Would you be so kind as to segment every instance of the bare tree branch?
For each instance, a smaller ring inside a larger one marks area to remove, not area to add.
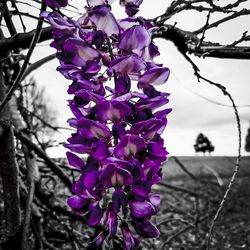
[[[42,66],[44,64],[56,58],[56,54],[52,54],[50,55],[45,57],[39,60],[34,63],[33,63],[28,67],[23,76],[23,79],[27,77],[30,73]]]
[[[31,56],[39,39],[41,33],[43,21],[43,17],[40,16],[38,21],[36,31],[33,38],[31,43],[27,54],[21,69],[18,75],[7,94],[3,100],[0,105],[0,112],[2,111],[4,107],[10,99],[13,93],[19,85],[20,84],[27,67]],[[46,4],[42,1],[41,9],[41,13],[46,10]]]
[[[204,41],[199,45],[200,40],[194,33],[187,31],[182,30],[174,26],[170,25],[165,25],[160,27],[159,31],[155,34],[154,33],[154,38],[162,38],[173,42],[177,48],[184,56],[189,53],[189,54],[193,54],[196,56],[205,58],[206,57],[224,58],[239,59],[250,59],[250,47],[246,46],[238,46],[222,45],[217,43],[213,43]]]
[[[221,24],[234,19],[241,16],[248,15],[250,14],[250,10],[246,9],[243,9],[239,11],[235,13],[234,13],[231,15],[221,19],[208,25],[207,24],[206,30],[217,27]],[[201,28],[197,30],[193,32],[193,33],[197,35],[198,34],[203,32],[203,28]]]
[[[25,33],[19,33],[9,38],[4,38],[0,40],[0,58],[3,57],[5,57],[6,53],[7,52],[13,50],[17,48],[24,49],[28,49],[32,39],[34,35],[36,30],[32,30],[32,31]],[[46,27],[42,29],[41,35],[38,41],[38,43],[41,42],[46,41],[52,38],[52,34],[51,31],[52,31],[51,27]]]
[[[71,180],[69,178],[61,168],[57,166],[57,164],[50,158],[47,155],[44,151],[39,148],[24,135],[19,131],[15,129],[14,128],[14,133],[17,138],[18,139],[24,143],[29,149],[34,151],[37,155],[38,156],[43,159],[47,165],[63,182],[68,188],[70,190],[71,190],[72,184]]]
[[[175,190],[175,191],[184,193],[194,197],[198,197],[201,195],[199,194],[184,188],[180,187],[165,183],[160,182],[160,183],[157,184],[168,189],[170,189]]]
[[[161,29],[155,34],[155,37],[160,37],[172,41],[184,56],[188,53],[200,57],[228,58],[233,59],[250,59],[250,46],[235,46],[245,41],[249,41],[250,37],[246,35],[246,31],[240,39],[231,44],[227,45],[220,44],[212,41],[204,41],[204,35],[207,30],[217,27],[222,24],[230,21],[242,16],[250,16],[250,10],[245,8],[239,9],[240,4],[247,0],[238,0],[220,7],[213,2],[215,1],[207,0],[193,0],[189,1],[185,0],[177,0],[172,2],[163,14],[153,19],[154,23]],[[192,10],[198,12],[209,12],[209,16],[207,18],[206,24],[194,31],[187,31],[179,29],[176,25],[170,25],[166,22],[172,17],[183,11],[187,11]],[[220,13],[225,15],[218,20],[208,24],[209,18],[213,13]],[[197,36],[202,34],[201,39]],[[194,70],[195,66],[192,63]]]

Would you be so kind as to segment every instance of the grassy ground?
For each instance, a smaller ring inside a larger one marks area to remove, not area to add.
[[[166,249],[170,250],[187,249],[205,249],[206,239],[207,233],[213,217],[219,205],[233,171],[235,158],[229,157],[179,157],[180,162],[194,175],[190,176],[183,171],[174,159],[170,159],[164,168],[164,173],[165,177],[163,183],[168,185],[159,186],[159,190],[162,194],[162,201],[161,210],[156,220],[159,225],[161,232],[161,236],[158,240],[144,242],[143,249]],[[215,225],[213,239],[211,243],[211,249],[218,250],[231,250],[250,249],[250,157],[243,158],[241,170],[223,210],[218,220]]]

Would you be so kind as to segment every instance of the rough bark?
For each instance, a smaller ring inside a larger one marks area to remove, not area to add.
[[[162,38],[170,41],[174,43],[178,50],[183,54],[192,54],[196,56],[206,58],[204,57],[209,57],[225,59],[225,58],[230,59],[250,59],[250,46],[240,46],[222,45],[217,43],[213,43],[200,40],[195,33],[183,30],[171,25],[164,25],[164,30],[161,30],[154,35],[154,38]]]
[[[0,57],[3,57],[7,55],[5,54],[9,51],[16,49],[28,49],[29,47],[35,32],[35,30],[32,30],[32,31],[25,33],[19,33],[9,38],[2,38],[0,41]],[[42,32],[40,37],[39,42],[45,41],[51,39],[52,37],[51,27],[47,27],[42,29]]]
[[[8,104],[0,114],[0,175],[2,180],[3,190],[4,209],[5,219],[5,233],[3,241],[8,240],[8,238],[15,235],[19,229],[20,225],[20,205],[19,198],[18,175],[18,167],[16,161],[15,149],[14,140],[14,135],[12,126],[11,121],[11,114]],[[6,93],[5,92],[4,76],[3,73],[2,66],[0,63],[0,101],[3,99]]]

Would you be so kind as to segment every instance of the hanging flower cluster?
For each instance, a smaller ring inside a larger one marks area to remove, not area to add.
[[[53,31],[53,41],[51,46],[57,49],[57,57],[61,63],[58,69],[66,78],[72,81],[67,93],[75,95],[69,102],[69,106],[75,117],[67,121],[76,131],[65,146],[70,150],[66,155],[70,165],[81,170],[81,176],[74,184],[72,188],[73,195],[68,200],[68,205],[78,214],[86,216],[87,222],[89,226],[103,225],[103,230],[92,243],[99,247],[105,239],[110,240],[118,234],[124,237],[124,249],[132,249],[139,244],[139,237],[150,238],[159,236],[159,232],[149,219],[156,214],[160,204],[160,196],[151,192],[151,187],[159,182],[162,176],[160,164],[166,160],[167,153],[161,135],[167,124],[166,116],[172,109],[160,108],[168,102],[169,93],[162,93],[156,90],[154,86],[164,84],[169,76],[169,69],[155,63],[154,58],[159,55],[158,49],[152,41],[152,35],[155,30],[151,22],[139,17],[134,16],[138,11],[142,0],[120,0],[121,5],[125,7],[128,18],[117,20],[111,12],[111,8],[105,0],[88,0],[85,14],[76,21],[61,15],[57,12],[46,13],[42,14],[51,24]],[[65,6],[67,1],[46,0],[50,6],[59,7]],[[88,155],[86,163],[78,154]]]

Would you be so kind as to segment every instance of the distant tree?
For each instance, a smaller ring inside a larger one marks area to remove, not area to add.
[[[195,152],[202,152],[204,156],[206,152],[209,152],[209,154],[214,151],[215,147],[213,146],[211,142],[204,134],[200,133],[197,137],[196,142],[194,145]]]
[[[248,152],[250,152],[250,126],[248,129],[247,135],[245,141],[245,150]]]
[[[27,127],[26,131],[31,135],[35,142],[39,144],[43,150],[45,150],[50,147],[54,144],[53,136],[55,132],[58,128],[56,126],[56,114],[50,104],[50,100],[46,97],[44,88],[38,88],[37,84],[33,77],[24,83],[20,88],[20,92],[18,96],[17,101],[18,108],[23,119]]]

